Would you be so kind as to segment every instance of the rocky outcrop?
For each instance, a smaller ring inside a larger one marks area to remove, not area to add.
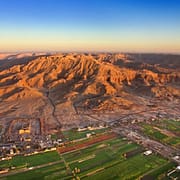
[[[69,116],[72,121],[81,120],[81,116],[73,116],[81,111],[113,111],[138,109],[148,98],[160,98],[172,101],[180,98],[180,78],[179,63],[175,69],[173,62],[168,66],[164,60],[161,66],[161,62],[159,54],[156,62],[148,60],[148,55],[143,63],[138,59],[139,55],[127,54],[82,54],[70,53],[68,54],[44,55],[38,55],[25,57],[21,54],[8,64],[1,60],[0,83],[0,109],[3,119],[26,116],[29,118],[36,117],[48,123],[52,128],[58,126],[58,121],[62,124],[65,120],[64,115],[69,111]],[[14,105],[15,110],[8,114],[4,113],[5,111],[3,107],[5,103]],[[149,55],[149,60],[156,56]],[[144,98],[142,102],[136,100]],[[53,109],[51,104],[48,104],[53,101]]]

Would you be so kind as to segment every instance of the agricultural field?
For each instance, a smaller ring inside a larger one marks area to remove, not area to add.
[[[170,120],[158,120],[151,123],[152,124],[140,123],[141,128],[142,126],[142,132],[146,135],[153,139],[157,140],[163,143],[168,144],[175,147],[180,147],[180,121]]]
[[[70,140],[75,140],[83,138],[86,138],[86,134],[89,133],[97,134],[105,132],[109,129],[105,128],[101,128],[103,129],[88,130],[81,131],[77,131],[77,129],[73,129],[65,131],[62,132],[64,136],[66,139],[72,141]]]
[[[5,180],[23,180],[26,176],[26,180],[35,179],[41,180],[42,179],[53,180],[57,179],[68,180],[76,179],[93,180],[98,180],[133,179],[142,179],[144,180],[148,178],[155,179],[161,179],[161,177],[166,178],[166,174],[172,169],[176,167],[176,164],[169,161],[154,153],[147,156],[142,153],[146,150],[143,147],[124,138],[109,132],[104,134],[104,131],[103,133],[88,139],[82,140],[83,143],[87,143],[87,147],[81,147],[79,142],[75,143],[76,148],[72,151],[58,152],[54,151],[36,155],[24,157],[21,160],[19,156],[15,157],[10,161],[12,165],[22,166],[28,163],[28,167],[33,167],[33,169],[28,170],[7,176],[2,178]],[[96,141],[96,138],[103,137],[107,137],[101,141]],[[4,165],[1,161],[1,166],[9,166],[4,160]],[[88,143],[93,140],[94,143]],[[44,164],[46,166],[40,166]]]
[[[94,179],[98,180],[105,179],[134,179],[142,177],[147,173],[157,169],[162,166],[169,164],[169,161],[159,156],[154,154],[147,156],[145,156],[140,150],[143,148],[138,145],[123,139],[119,137],[113,139],[102,142],[92,146],[89,148],[76,151],[72,153],[68,153],[63,155],[64,158],[70,167],[72,171],[79,170],[79,172],[75,175],[83,179],[94,180]],[[136,152],[130,154],[133,154],[127,158],[125,154],[129,152]]]
[[[21,173],[20,173],[13,175],[8,176],[3,178],[5,180],[25,180],[23,179],[30,180],[34,180],[39,179],[37,180],[46,179],[59,179],[59,178],[63,179],[68,178],[66,179],[71,179],[72,176],[67,174],[67,172],[64,163],[57,163],[57,164],[44,167],[35,169],[33,170],[28,171]]]
[[[180,121],[175,120],[171,119],[163,119],[165,120],[161,120],[157,121],[157,126],[168,130],[174,132],[175,134],[179,134],[180,136]]]
[[[171,178],[167,177],[168,172],[169,172],[175,169],[176,164],[173,162],[168,162],[170,163],[166,163],[158,168],[155,169],[143,176],[142,180],[151,179],[149,178],[154,179],[156,178],[161,179],[169,179]],[[176,177],[178,177],[177,175]]]
[[[58,155],[57,151],[49,151],[51,152],[40,153],[28,156],[24,156],[20,155],[18,156],[14,156],[12,159],[8,160],[0,161],[0,167],[3,168],[13,167],[17,168],[28,167],[36,166],[52,162],[60,160],[59,153]]]

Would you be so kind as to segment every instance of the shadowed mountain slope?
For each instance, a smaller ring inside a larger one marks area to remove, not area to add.
[[[153,104],[154,107],[162,107],[163,102],[167,102],[164,106],[168,104],[179,105],[180,89],[180,56],[170,55],[160,55],[148,54],[144,55],[132,54],[82,54],[71,53],[65,54],[51,55],[33,55],[13,57],[9,59],[0,59],[0,112],[1,124],[8,129],[12,123],[16,125],[16,119],[25,119],[32,122],[32,119],[39,119],[43,128],[41,128],[42,133],[47,133],[58,128],[64,128],[69,125],[74,126],[88,122],[94,119],[86,114],[95,113],[98,117],[111,120],[120,116],[118,114],[141,111],[148,111],[149,104]],[[109,115],[105,116],[106,112]]]

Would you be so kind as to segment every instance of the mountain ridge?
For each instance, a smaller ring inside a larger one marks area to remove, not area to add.
[[[42,133],[48,133],[59,128],[65,128],[68,126],[77,126],[81,124],[86,124],[93,121],[93,118],[80,114],[96,112],[100,117],[103,112],[111,113],[109,116],[101,118],[110,120],[119,116],[119,113],[129,112],[144,111],[153,101],[158,103],[153,103],[155,107],[159,108],[165,102],[172,105],[179,106],[180,88],[180,74],[179,68],[180,61],[177,60],[177,56],[171,56],[176,59],[169,64],[170,55],[162,55],[161,59],[157,54],[157,62],[149,61],[156,55],[146,55],[148,57],[142,57],[146,60],[141,62],[138,58],[145,55],[127,54],[117,54],[105,53],[101,54],[79,53],[62,53],[51,55],[30,55],[26,56],[20,55],[16,58],[8,64],[1,64],[0,77],[0,106],[1,124],[9,128],[14,117],[18,118],[33,119],[40,119],[45,125]],[[155,116],[150,113],[149,118]],[[174,113],[179,117],[178,112]]]

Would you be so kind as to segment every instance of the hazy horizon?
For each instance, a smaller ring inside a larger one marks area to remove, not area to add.
[[[133,51],[88,51],[84,50],[80,51],[66,50],[58,51],[54,50],[44,51],[28,50],[30,51],[26,50],[24,51],[22,50],[19,50],[15,51],[0,51],[0,54],[19,54],[38,53],[36,54],[41,53],[47,53],[47,54],[49,53],[53,55],[53,54],[68,53],[77,53],[81,54],[86,53],[91,53],[89,54],[94,53],[100,54],[102,53],[107,54],[105,53],[114,54],[149,54],[166,55],[180,55],[180,52],[154,52],[148,51],[150,52]]]
[[[180,21],[180,2],[177,0],[157,0],[124,0],[116,1],[118,0],[105,1],[89,0],[85,1],[81,0],[60,0],[62,1],[54,0],[30,0],[26,1],[20,0],[7,0],[0,3],[0,19],[1,23],[0,36],[0,52],[40,52],[51,52],[49,51],[58,52],[118,52],[141,53],[163,53],[180,54]]]

